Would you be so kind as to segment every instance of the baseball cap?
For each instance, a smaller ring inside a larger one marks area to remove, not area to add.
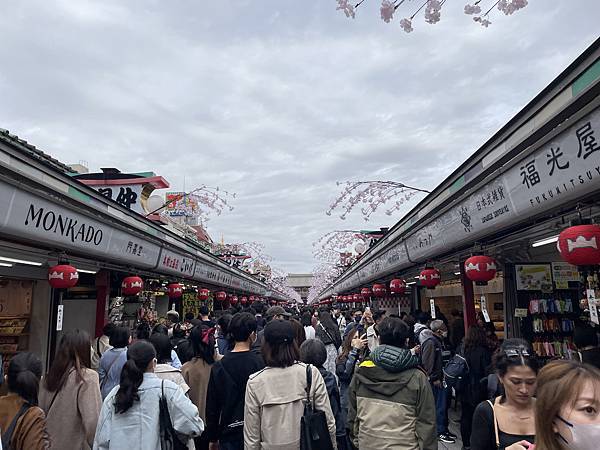
[[[286,312],[284,308],[280,306],[271,306],[267,311],[266,316],[269,317],[273,317],[279,315],[290,317],[291,315],[290,313]]]
[[[267,324],[264,329],[264,337],[267,342],[271,344],[275,344],[290,343],[294,340],[295,336],[294,330],[290,322],[285,320],[273,320]]]

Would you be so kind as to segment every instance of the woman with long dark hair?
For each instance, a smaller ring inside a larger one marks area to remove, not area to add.
[[[472,429],[472,423],[474,411],[478,404],[486,398],[486,395],[482,388],[481,380],[488,375],[491,364],[492,353],[487,344],[486,331],[481,327],[476,325],[469,328],[463,344],[458,346],[458,353],[464,357],[469,367],[469,373],[467,382],[461,388],[457,393],[461,403],[461,436],[464,447],[469,448]]]
[[[348,413],[348,397],[349,387],[357,364],[362,358],[361,352],[366,348],[367,344],[366,334],[360,336],[357,325],[348,332],[344,341],[340,355],[336,358],[336,374],[339,379],[341,407],[345,418]]]
[[[215,328],[202,325],[193,328],[189,337],[194,353],[194,357],[183,365],[182,370],[182,374],[185,381],[190,388],[188,394],[190,399],[198,409],[200,417],[205,421],[205,416],[207,392],[212,366],[215,361]],[[197,450],[203,450],[208,449],[209,442],[207,438],[202,436],[195,439],[195,445]]]
[[[113,329],[109,338],[109,343],[112,348],[105,352],[101,357],[98,370],[101,394],[103,399],[108,395],[113,388],[119,384],[120,374],[121,370],[127,359],[127,347],[131,341],[131,334],[128,327],[118,326]]]
[[[0,397],[0,428],[5,448],[15,450],[46,450],[50,448],[50,442],[47,430],[45,414],[38,406],[38,394],[40,379],[42,372],[42,364],[39,358],[31,353],[21,353],[14,356],[9,363],[7,375],[8,395]]]
[[[198,414],[198,410],[177,385],[169,380],[161,380],[154,373],[156,362],[156,353],[154,347],[148,341],[138,341],[129,348],[127,355],[127,361],[122,370],[119,387],[111,392],[104,401],[94,441],[94,450],[122,449],[135,450],[161,450],[159,415],[160,411],[159,404],[161,397],[165,397],[171,422],[176,432],[187,439],[197,436],[204,430],[204,424]]]
[[[306,364],[299,362],[299,350],[292,325],[286,320],[273,319],[264,328],[264,342],[261,349],[266,368],[250,376],[246,386],[244,416],[244,450],[279,449],[296,450],[300,448],[301,421],[307,396],[307,369],[310,370],[312,380],[309,394],[314,408],[325,413],[331,442],[334,449],[336,444],[336,426],[324,380],[316,367],[312,366],[308,369]]]
[[[46,413],[48,429],[52,443],[52,447],[64,450],[78,450],[91,448],[102,403],[100,391],[98,373],[91,369],[90,336],[86,331],[76,329],[65,333],[61,339],[53,362],[41,385],[39,402],[41,407]]]
[[[334,374],[336,373],[336,360],[339,354],[338,350],[342,343],[342,341],[338,326],[334,321],[331,315],[328,311],[321,311],[319,315],[319,322],[316,328],[316,338],[322,341],[325,345],[327,352],[327,359],[324,365],[325,369]]]
[[[499,351],[494,357],[494,368],[504,389],[504,394],[491,401],[485,401],[480,403],[474,411],[471,439],[471,450],[488,450],[494,448],[510,450],[523,450],[529,448],[535,442],[535,425],[534,416],[536,402],[534,396],[536,390],[537,376],[539,364],[530,344],[522,339],[507,339],[503,343]]]

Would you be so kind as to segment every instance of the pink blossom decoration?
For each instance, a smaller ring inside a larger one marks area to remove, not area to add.
[[[393,19],[393,15],[395,11],[395,7],[394,2],[393,2],[389,0],[383,0],[382,3],[380,10],[382,20],[387,23],[388,23]]]
[[[350,3],[349,4],[349,0],[337,0],[338,5],[336,9],[337,10],[342,10],[345,14],[347,18],[348,18],[352,17],[354,20],[355,16],[355,10],[354,6]]]
[[[407,33],[409,33],[413,31],[413,29],[411,19],[407,18],[405,18],[400,21],[400,27]]]
[[[425,9],[425,21],[430,24],[434,24],[440,21],[441,15],[440,13],[441,9],[441,2],[438,0],[428,0]]]
[[[478,14],[481,13],[481,8],[479,5],[475,4],[474,5],[466,4],[464,8],[464,13],[468,15]]]
[[[498,9],[506,15],[510,15],[519,10],[527,6],[528,2],[527,0],[500,0],[498,3]]]
[[[488,20],[487,17],[483,17],[475,16],[477,17],[473,17],[473,19],[475,22],[479,22],[483,27],[487,28],[491,23],[492,22]]]

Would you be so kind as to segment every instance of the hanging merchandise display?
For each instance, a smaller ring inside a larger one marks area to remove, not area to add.
[[[392,294],[399,295],[404,295],[404,294],[406,290],[406,284],[404,280],[402,279],[394,279],[390,281],[390,291]]]
[[[121,291],[123,295],[128,296],[134,296],[139,294],[143,289],[143,281],[140,277],[136,276],[131,276],[124,278],[121,284]]]
[[[168,296],[170,299],[174,299],[181,298],[183,294],[183,287],[181,284],[177,283],[172,283],[167,286],[167,292]]]
[[[441,280],[441,275],[438,269],[428,267],[423,270],[420,274],[419,279],[421,286],[431,289],[435,288],[439,284]]]
[[[491,257],[483,255],[477,255],[469,258],[465,261],[465,274],[470,280],[477,283],[486,284],[496,276],[497,268],[496,261]]]
[[[587,289],[587,294],[588,306],[590,313],[590,320],[594,323],[598,325],[600,324],[598,315],[597,302],[595,293],[595,289]]]
[[[569,227],[560,233],[557,243],[557,247],[560,254],[563,259],[572,264],[579,266],[588,266],[600,264],[600,226],[592,224],[580,225]]]
[[[48,269],[48,279],[49,283],[53,288],[58,289],[67,289],[75,286],[79,279],[79,275],[76,268],[70,265],[64,264],[58,264],[60,265],[53,266]]]

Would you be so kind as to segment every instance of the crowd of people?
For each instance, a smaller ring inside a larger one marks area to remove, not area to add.
[[[438,441],[452,443],[457,438],[449,428],[449,410],[453,398],[460,404],[460,433],[464,448],[476,450],[596,450],[600,444],[600,354],[596,329],[583,324],[575,329],[576,360],[556,360],[542,366],[530,343],[518,338],[500,341],[483,317],[466,331],[460,311],[453,311],[449,322],[439,310],[434,320],[425,312],[398,315],[367,309],[344,310],[325,308],[286,309],[280,306],[266,307],[260,303],[247,308],[226,310],[215,322],[205,306],[197,317],[188,313],[182,321],[176,311],[169,311],[165,323],[138,326],[134,331],[108,322],[101,336],[92,340],[84,330],[72,330],[63,334],[47,374],[38,356],[26,352],[15,355],[10,361],[5,379],[8,394],[0,398],[0,430],[3,450],[157,449],[266,450],[313,448],[304,446],[307,404],[321,413],[324,430],[318,448],[343,450],[438,449]],[[466,368],[459,378],[448,367]]]

